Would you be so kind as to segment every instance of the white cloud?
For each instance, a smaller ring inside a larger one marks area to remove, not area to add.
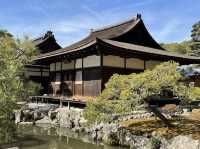
[[[157,39],[161,42],[169,41],[171,37],[172,39],[174,35],[178,32],[181,25],[181,21],[180,21],[177,19],[167,19],[167,21],[165,21],[163,25],[160,29],[156,29],[154,32],[155,35]]]
[[[31,22],[27,23],[25,19],[24,22],[19,22],[14,24],[6,25],[6,28],[15,35],[19,37],[25,34],[27,34],[31,35],[35,37],[39,36],[44,33],[48,30],[52,30],[58,39],[58,43],[60,41],[63,46],[67,46],[65,44],[69,44],[76,41],[80,40],[84,35],[90,32],[90,29],[95,29],[114,24],[120,22],[129,18],[133,17],[134,13],[133,11],[129,9],[125,9],[127,6],[128,8],[131,6],[127,5],[122,7],[116,7],[99,11],[97,11],[93,9],[88,6],[84,5],[81,6],[82,9],[77,15],[73,16],[68,16],[61,18],[60,16],[59,18],[51,17],[48,13],[46,6],[42,3],[39,6],[37,3],[33,4],[28,1],[30,0],[27,0],[27,5],[31,10],[35,12],[40,12],[41,16],[40,20],[36,23]],[[133,4],[136,5],[144,5],[148,3],[152,2],[152,0],[148,0],[146,1]]]

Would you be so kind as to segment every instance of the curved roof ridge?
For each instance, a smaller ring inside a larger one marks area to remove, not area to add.
[[[78,47],[85,44],[86,43],[90,42],[96,38],[103,38],[108,39],[113,38],[122,34],[126,33],[128,31],[138,23],[141,19],[137,17],[133,17],[135,18],[128,21],[122,23],[114,26],[109,26],[111,27],[107,28],[101,30],[90,32],[91,33],[84,38],[83,39],[72,44],[63,48],[63,50],[70,50],[74,48]],[[124,28],[120,30],[119,30],[116,28]]]
[[[117,23],[105,26],[100,28],[94,29],[93,28],[91,32],[93,32],[91,33],[103,31],[111,28],[120,26],[127,23],[136,21],[138,19],[137,16],[132,17],[134,18],[123,20],[125,21],[121,21]]]
[[[56,56],[61,54],[65,54],[71,52],[77,51],[78,50],[83,49],[96,43],[97,42],[96,38],[95,40],[93,40],[89,42],[79,46],[80,47],[77,47],[71,50],[67,50],[59,49],[58,50],[47,53],[41,54],[33,58],[33,60],[39,60],[37,59],[47,58],[52,56]]]
[[[98,37],[98,41],[101,41],[108,44],[119,47],[127,49],[129,49],[142,52],[156,54],[160,55],[171,56],[183,58],[189,59],[198,60],[200,61],[200,57],[192,56],[184,54],[179,54],[172,52],[166,51],[162,51],[162,50],[150,47],[148,47],[140,45],[133,44],[122,42],[112,40],[108,39],[99,39]]]

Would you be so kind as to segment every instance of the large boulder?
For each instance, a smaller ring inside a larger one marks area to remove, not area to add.
[[[149,139],[146,137],[142,136],[130,135],[132,136],[128,136],[130,137],[125,139],[129,139],[125,141],[129,142],[130,148],[131,149],[150,149],[151,148],[149,144]]]
[[[23,110],[23,122],[28,122],[26,121],[30,122],[34,120],[33,117],[34,117],[33,114],[34,116],[34,111],[33,111],[29,109],[25,109],[27,110]]]
[[[104,134],[102,139],[104,143],[111,145],[119,145],[120,143],[119,128],[121,127],[117,124],[106,124],[108,125],[104,125],[103,129],[101,130],[103,130],[103,134]]]
[[[41,111],[37,110],[33,112],[33,120],[36,121],[44,118],[44,115]]]
[[[51,110],[48,112],[48,116],[52,121],[56,119],[58,112],[56,111]]]
[[[58,108],[56,111],[58,112],[56,116],[56,118],[58,121],[61,127],[72,128],[76,128],[73,130],[77,130],[81,127],[82,127],[84,120],[82,114],[83,116],[83,111],[79,109],[74,109],[62,108]]]
[[[104,143],[111,145],[119,145],[120,141],[118,140],[120,140],[117,132],[110,131],[106,133],[102,136],[104,137],[102,138]]]
[[[167,147],[161,147],[161,149],[200,149],[200,141],[198,140],[191,139],[193,138],[190,136],[176,136],[178,137],[174,137],[171,141]]]
[[[48,116],[44,116],[44,118],[39,120],[35,121],[35,124],[51,124],[51,121],[49,117]]]

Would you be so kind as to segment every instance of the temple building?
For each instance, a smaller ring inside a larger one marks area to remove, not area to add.
[[[99,95],[104,88],[105,84],[114,73],[123,74],[137,73],[142,72],[146,69],[151,69],[162,62],[172,60],[180,63],[181,64],[189,64],[200,63],[200,59],[196,57],[176,54],[175,53],[171,53],[161,47],[152,37],[146,28],[140,14],[127,21],[111,26],[96,30],[92,30],[88,36],[82,40],[62,49],[54,40],[51,40],[45,36],[35,41],[41,49],[41,53],[34,58],[34,63],[38,68],[38,77],[43,78],[45,76],[46,79],[44,87],[46,88],[44,93],[52,97],[62,96],[67,97],[79,96],[82,97],[87,96],[95,97]]]
[[[40,83],[42,87],[41,94],[43,94],[48,93],[49,79],[49,65],[44,65],[39,64],[39,61],[34,61],[30,64],[25,66],[25,73],[26,77],[35,82]],[[33,40],[33,43],[37,49],[37,55],[54,51],[62,48],[61,47],[58,43],[57,43],[55,38],[52,32],[51,31],[47,31],[45,34],[40,37]]]

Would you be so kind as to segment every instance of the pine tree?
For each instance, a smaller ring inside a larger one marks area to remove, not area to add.
[[[193,54],[191,55],[200,56],[200,21],[196,23],[192,26],[192,35],[191,33],[192,42],[191,46],[192,52]]]

